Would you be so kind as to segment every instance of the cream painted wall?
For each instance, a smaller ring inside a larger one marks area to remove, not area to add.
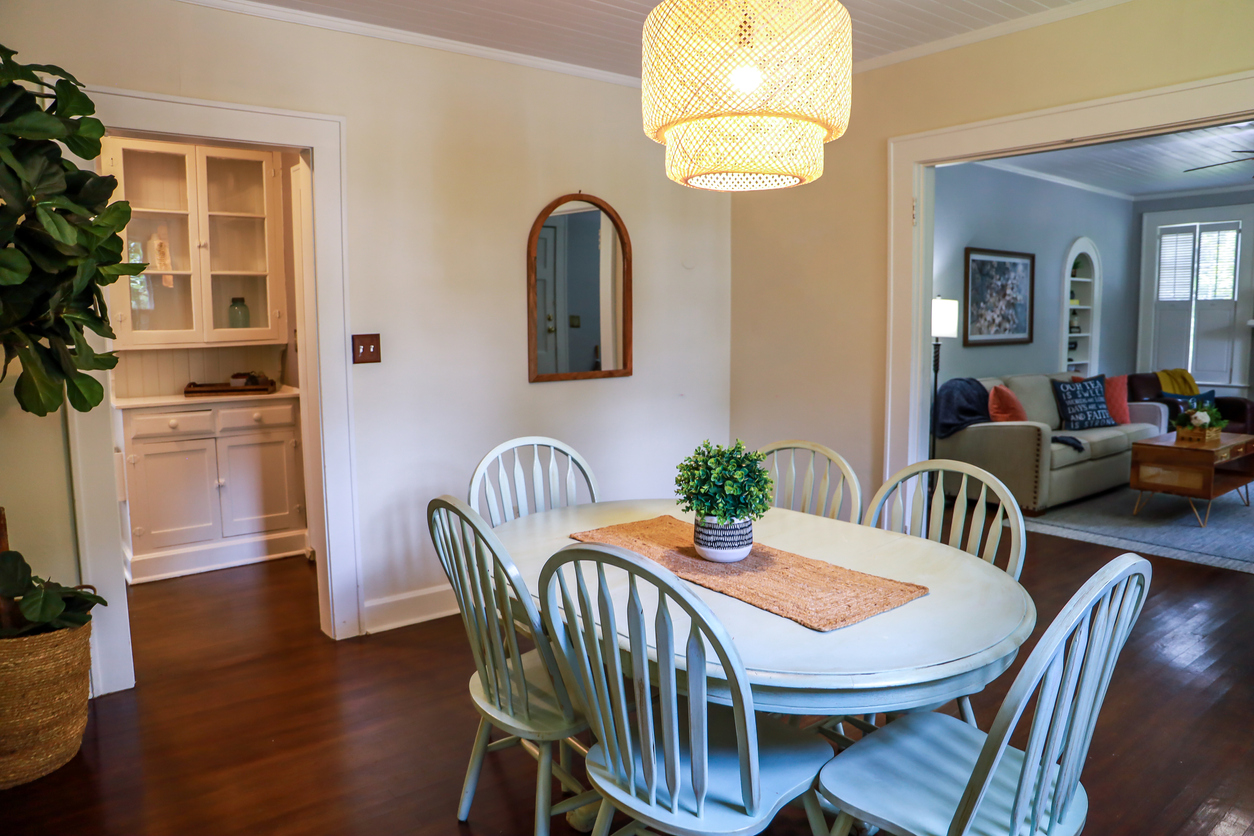
[[[607,498],[670,495],[675,463],[703,438],[727,439],[730,395],[730,199],[682,188],[662,176],[663,151],[640,130],[638,90],[418,47],[292,25],[165,0],[9,0],[0,6],[2,41],[27,60],[58,63],[92,84],[346,116],[349,303],[351,331],[382,334],[382,364],[353,367],[354,444],[366,622],[377,630],[423,614],[423,591],[445,584],[426,532],[425,503],[441,492],[464,496],[474,464],[492,445],[511,436],[542,433],[564,439],[586,454]],[[579,189],[600,196],[619,209],[634,247],[635,375],[624,379],[536,384],[527,383],[524,253],[527,233],[536,212],[554,197]]]
[[[852,122],[847,135],[827,146],[824,176],[814,184],[792,190],[734,196],[732,212],[732,434],[755,446],[779,438],[809,438],[832,446],[850,458],[869,494],[883,481],[887,312],[887,141],[893,137],[1253,69],[1254,4],[1246,0],[1135,0],[1103,10],[853,76]]]
[[[16,362],[10,365],[8,378],[0,385],[0,506],[6,510],[11,548],[22,553],[36,574],[71,586],[79,582],[78,556],[74,527],[73,501],[63,413],[59,412],[42,418],[22,411],[13,395],[13,387],[21,370]]]

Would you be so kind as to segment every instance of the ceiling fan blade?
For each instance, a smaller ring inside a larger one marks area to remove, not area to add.
[[[1184,173],[1222,166],[1230,165],[1236,163],[1250,161],[1254,160],[1254,156],[1249,158],[1227,161],[1209,165],[1186,169]]]

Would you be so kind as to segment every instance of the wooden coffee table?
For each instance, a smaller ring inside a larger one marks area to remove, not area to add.
[[[1166,493],[1186,497],[1200,525],[1204,528],[1208,523],[1211,503],[1215,498],[1235,490],[1248,508],[1250,504],[1249,484],[1254,481],[1254,435],[1222,433],[1217,440],[1202,442],[1180,442],[1175,432],[1132,443],[1131,487],[1140,491],[1132,514],[1137,515],[1148,499],[1142,501],[1146,493]],[[1202,517],[1194,503],[1195,499],[1207,501],[1206,516]]]

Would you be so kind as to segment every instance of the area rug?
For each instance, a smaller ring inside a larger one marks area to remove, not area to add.
[[[1235,492],[1214,500],[1207,528],[1200,527],[1186,499],[1164,494],[1156,494],[1148,498],[1137,516],[1131,515],[1138,494],[1135,490],[1124,486],[1085,500],[1050,509],[1043,516],[1026,519],[1026,527],[1031,531],[1207,565],[1217,566],[1254,574],[1254,508],[1247,507]],[[1205,518],[1205,503],[1197,503],[1199,511]]]

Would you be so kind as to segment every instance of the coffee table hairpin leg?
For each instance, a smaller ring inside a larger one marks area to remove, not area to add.
[[[1147,493],[1152,498],[1154,491],[1139,491],[1133,511],[1133,515],[1136,516],[1142,508],[1148,504],[1148,500],[1145,497]]]
[[[1208,501],[1205,519],[1199,514],[1192,498],[1188,500],[1190,506],[1199,522],[1201,527],[1206,527],[1208,523],[1211,507],[1213,500]]]

